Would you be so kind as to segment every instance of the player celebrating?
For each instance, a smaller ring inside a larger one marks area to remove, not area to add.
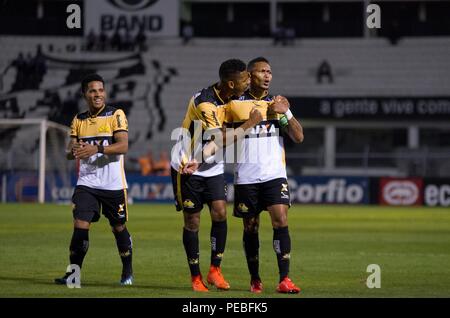
[[[132,260],[132,244],[131,237],[125,225],[128,218],[126,189],[127,185],[124,170],[124,155],[128,150],[128,124],[124,111],[105,105],[106,94],[103,78],[97,74],[90,74],[83,79],[81,85],[83,95],[88,105],[88,111],[79,114],[72,120],[67,158],[70,160],[79,159],[80,163],[78,181],[72,198],[73,204],[74,229],[70,247],[70,263],[81,267],[89,246],[89,230],[91,223],[99,220],[101,211],[108,219],[114,235],[123,266],[120,284],[125,285],[132,285],[133,281]],[[56,284],[66,284],[70,272],[63,277],[55,279]]]
[[[191,274],[192,287],[194,291],[204,292],[209,290],[203,282],[199,264],[199,242],[198,235],[200,219],[200,213],[205,203],[209,206],[212,223],[210,235],[211,243],[211,259],[207,282],[222,290],[227,290],[231,287],[223,277],[220,266],[225,248],[227,233],[226,208],[226,192],[224,176],[224,162],[202,163],[196,167],[193,160],[198,155],[202,156],[202,142],[197,146],[189,141],[184,140],[187,136],[180,135],[172,151],[171,163],[172,169],[172,179],[177,211],[183,210],[184,221],[183,236],[183,242]],[[219,70],[220,82],[202,90],[193,96],[189,103],[186,115],[181,126],[190,132],[190,136],[197,136],[196,122],[201,124],[197,128],[210,132],[221,130],[224,117],[224,105],[234,96],[240,97],[248,87],[250,80],[245,63],[236,59],[231,59],[222,63]],[[243,129],[249,129],[261,120],[261,114],[255,110],[247,112],[248,121],[243,124]]]
[[[290,259],[291,243],[288,228],[287,214],[290,200],[285,164],[285,155],[282,135],[277,133],[277,128],[282,128],[294,142],[299,143],[303,141],[303,128],[290,112],[288,100],[281,96],[272,97],[268,91],[272,76],[271,68],[267,59],[260,57],[248,62],[248,70],[251,74],[251,80],[250,89],[237,101],[233,101],[227,109],[227,125],[237,126],[247,119],[248,109],[255,106],[261,112],[264,119],[254,130],[238,147],[238,161],[235,165],[235,192],[234,215],[243,219],[244,230],[243,237],[244,248],[251,279],[251,292],[261,293],[263,288],[259,272],[259,244],[258,229],[260,221],[259,213],[263,210],[268,210],[271,218],[273,229],[273,247],[276,253],[280,277],[278,286],[276,290],[281,293],[297,293],[301,290],[288,278]]]

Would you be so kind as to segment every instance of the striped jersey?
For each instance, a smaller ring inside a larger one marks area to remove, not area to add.
[[[208,135],[218,131],[222,127],[225,114],[224,101],[219,97],[219,92],[216,88],[217,84],[215,84],[198,92],[190,99],[187,111],[183,121],[181,129],[177,132],[175,145],[172,149],[171,156],[171,164],[172,168],[179,172],[189,160],[196,159],[200,163],[202,159],[202,153],[203,145],[211,138],[204,138],[203,134]],[[213,163],[202,162],[199,166],[198,170],[194,172],[194,175],[206,177],[210,177],[224,173],[224,164],[223,160],[217,160]]]
[[[273,102],[273,96],[267,95],[257,98],[247,91],[239,100],[233,100],[227,104],[225,123],[227,127],[237,128],[249,119],[249,114],[252,108],[254,107],[261,112],[263,119],[259,124],[252,128],[251,133],[245,136],[244,140],[236,144],[235,149],[234,184],[251,184],[264,182],[279,178],[287,178],[286,172],[285,153],[283,141],[283,137],[279,123],[279,119],[281,115],[271,111],[269,107]]]
[[[77,141],[83,141],[94,145],[99,144],[105,146],[111,145],[114,141],[114,133],[122,131],[128,132],[128,123],[124,111],[107,105],[95,116],[92,116],[88,110],[75,116],[72,122],[71,127],[70,136],[77,139]],[[124,168],[124,155],[106,155],[101,153],[97,153],[86,159],[80,159],[79,173],[77,184],[101,190],[121,190],[127,188],[127,185]]]

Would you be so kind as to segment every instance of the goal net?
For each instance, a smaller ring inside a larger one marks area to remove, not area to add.
[[[65,151],[69,138],[69,127],[64,126],[44,119],[0,119],[0,154],[1,202],[53,202],[66,203],[70,201],[75,181],[76,163],[65,159]]]

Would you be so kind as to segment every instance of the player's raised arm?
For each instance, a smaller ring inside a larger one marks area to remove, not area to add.
[[[279,114],[283,114],[287,120],[287,124],[284,128],[289,136],[295,143],[299,143],[303,142],[304,138],[303,129],[301,125],[296,118],[295,118],[290,110],[290,105],[288,100],[283,96],[278,95],[274,97],[274,101],[269,107],[275,112]]]

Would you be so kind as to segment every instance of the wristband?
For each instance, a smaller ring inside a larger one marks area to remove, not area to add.
[[[104,146],[102,145],[97,145],[98,151],[98,153],[104,153]]]
[[[283,114],[279,120],[280,127],[283,128],[287,127],[289,125],[286,115]]]
[[[285,113],[285,117],[286,116],[288,121],[293,118],[293,115],[290,109],[287,109],[289,110]]]

